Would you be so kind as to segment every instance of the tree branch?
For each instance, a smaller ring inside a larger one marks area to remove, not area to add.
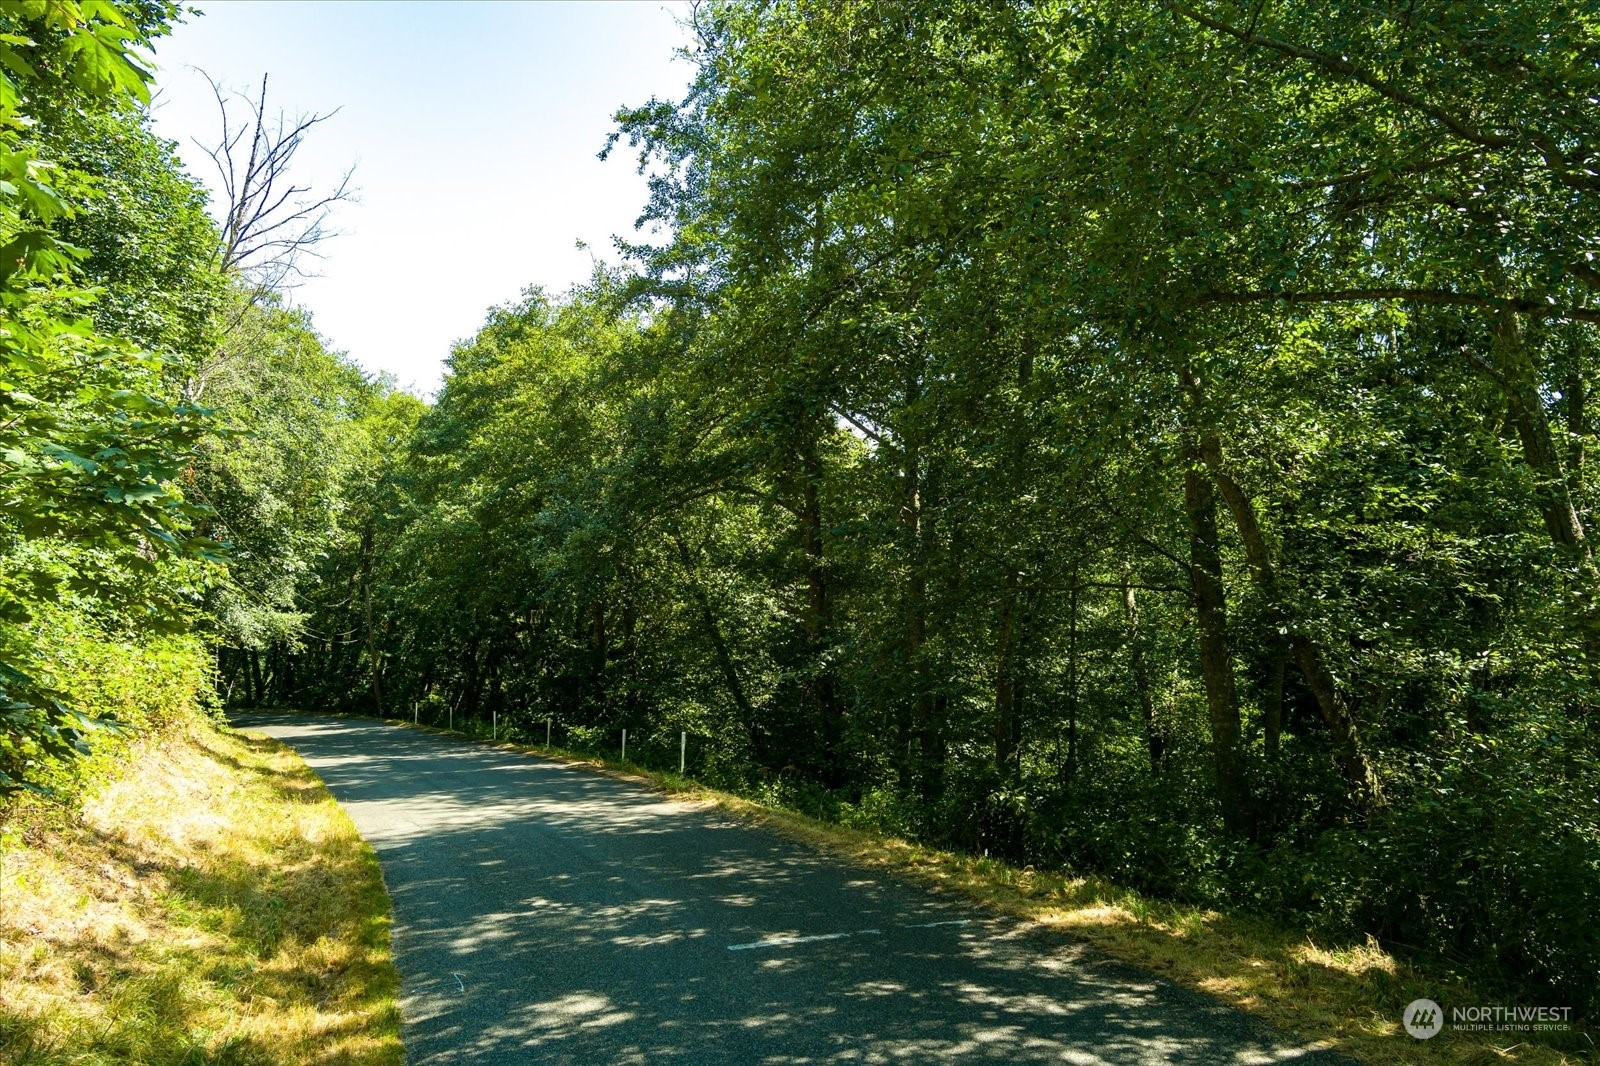
[[[1444,290],[1397,287],[1296,292],[1265,290],[1202,293],[1193,299],[1200,304],[1236,305],[1279,301],[1287,304],[1304,303],[1348,303],[1394,301],[1422,304],[1509,308],[1518,312],[1548,318],[1600,323],[1600,309],[1583,307],[1563,308],[1546,301],[1523,297],[1506,297],[1493,294],[1466,293]]]

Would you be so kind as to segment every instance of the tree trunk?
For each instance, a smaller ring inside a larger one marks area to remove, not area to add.
[[[474,639],[464,650],[464,656],[467,668],[462,680],[462,684],[454,704],[454,715],[464,719],[468,711],[475,709],[480,681],[480,668],[478,656],[478,642]]]
[[[1020,772],[1020,723],[1021,681],[1019,668],[1020,648],[1029,627],[1032,602],[1026,608],[1022,606],[1019,576],[1013,562],[1007,569],[997,633],[997,650],[994,707],[995,768],[1002,774]],[[1033,346],[1024,342],[1019,353],[1017,370],[1018,410],[1016,423],[1007,434],[1012,443],[1008,458],[1013,470],[1021,470],[1029,445],[1028,435],[1022,430],[1026,423],[1022,412],[1033,371]]]
[[[1197,618],[1199,654],[1207,701],[1213,764],[1220,808],[1227,831],[1237,838],[1250,838],[1253,826],[1241,741],[1241,720],[1227,632],[1227,612],[1216,520],[1215,496],[1210,480],[1203,474],[1197,448],[1191,448],[1184,471],[1184,500],[1190,531],[1190,575]]]
[[[1220,440],[1212,433],[1201,440],[1200,456],[1227,504],[1241,538],[1252,577],[1272,613],[1269,620],[1288,631],[1289,648],[1318,705],[1332,738],[1335,760],[1358,809],[1367,811],[1383,804],[1380,782],[1362,747],[1352,712],[1328,667],[1323,648],[1298,629],[1282,601],[1272,558],[1251,500],[1223,466]]]
[[[506,717],[502,677],[502,666],[505,660],[504,650],[496,650],[492,655],[492,660],[489,670],[486,701],[491,723]]]
[[[1274,648],[1271,664],[1271,673],[1268,683],[1268,692],[1263,709],[1264,744],[1267,757],[1276,761],[1280,750],[1284,691],[1286,667],[1289,656],[1286,648],[1280,645]]]
[[[1067,702],[1067,753],[1065,765],[1065,775],[1068,782],[1075,779],[1079,758],[1079,658],[1078,654],[1079,604],[1078,574],[1074,569],[1069,597],[1068,683]]]
[[[912,731],[916,741],[917,761],[915,773],[919,795],[927,802],[942,793],[945,744],[940,711],[943,704],[934,693],[926,660],[928,539],[923,510],[923,475],[920,452],[914,438],[908,434],[903,448],[903,496],[900,514],[905,531],[908,565],[904,604],[904,659],[912,680]],[[919,377],[907,384],[908,405],[916,395],[921,382]]]
[[[256,707],[261,707],[265,705],[265,695],[262,672],[260,665],[259,652],[253,648],[248,653],[249,678],[251,690],[251,706]]]
[[[697,605],[725,685],[739,713],[741,723],[748,734],[753,729],[754,716],[742,683],[707,594],[696,578],[694,562],[686,543],[680,534],[675,531],[670,534],[685,570],[686,582]]]
[[[1015,572],[1008,572],[997,631],[997,652],[994,703],[994,763],[996,770],[1003,774],[1011,772],[1016,748],[1016,677],[1015,670],[1018,590]]]
[[[280,704],[291,705],[295,702],[296,690],[296,678],[295,674],[296,656],[287,646],[280,648],[278,659],[278,669],[281,676],[278,683]]]
[[[800,518],[802,545],[806,560],[808,595],[806,629],[811,675],[809,685],[821,739],[825,780],[835,787],[843,780],[843,720],[833,681],[832,667],[826,662],[826,652],[832,637],[832,606],[826,567],[820,494],[824,472],[816,432],[809,432],[804,438],[801,449],[802,499]]]
[[[374,530],[370,521],[363,530],[361,545],[363,578],[362,582],[365,631],[369,664],[370,682],[375,715],[380,718],[384,717],[381,676],[381,666],[373,617],[372,596],[372,565],[374,545]]]
[[[1574,371],[1569,377],[1566,387],[1567,413],[1567,430],[1569,437],[1568,462],[1569,492],[1576,495],[1583,491],[1587,431],[1586,410],[1586,388],[1582,375]]]
[[[597,596],[588,604],[588,668],[584,680],[587,690],[586,695],[596,710],[606,705],[605,675],[609,653],[609,640],[606,622],[605,602]]]
[[[1499,312],[1494,325],[1493,363],[1510,406],[1510,413],[1523,447],[1524,460],[1537,475],[1539,508],[1549,536],[1558,547],[1587,559],[1590,554],[1584,530],[1573,505],[1568,483],[1540,393],[1537,374],[1523,344],[1516,313],[1508,308]]]
[[[1206,468],[1215,487],[1222,494],[1242,540],[1251,576],[1272,614],[1269,620],[1281,629],[1288,629],[1289,648],[1317,702],[1332,737],[1335,759],[1353,802],[1362,812],[1383,804],[1379,781],[1362,748],[1351,710],[1339,691],[1322,648],[1297,628],[1281,597],[1272,558],[1251,500],[1224,467],[1220,440],[1215,433],[1203,433],[1198,440],[1195,458]],[[1187,368],[1182,372],[1183,386],[1197,409],[1201,402],[1200,384]]]

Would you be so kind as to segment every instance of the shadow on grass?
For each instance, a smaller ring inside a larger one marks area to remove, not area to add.
[[[74,881],[61,900],[78,899],[83,908],[40,930],[0,927],[6,948],[0,978],[15,994],[0,996],[0,1062],[20,1066],[115,1063],[190,1064],[326,1063],[341,1066],[398,1066],[404,1058],[398,1038],[398,977],[388,956],[388,902],[376,860],[350,829],[303,834],[287,804],[328,803],[332,802],[312,775],[270,740],[241,738],[237,757],[220,738],[195,739],[196,748],[247,785],[232,801],[249,809],[219,809],[228,836],[182,843],[85,823],[51,833],[53,854],[68,857]],[[160,794],[140,798],[156,804],[174,799]]]
[[[228,740],[246,748],[259,757],[255,763],[248,763],[230,754],[218,737],[198,737],[194,742],[210,759],[241,773],[263,775],[261,779],[283,798],[298,803],[316,804],[327,799],[328,795],[320,781],[303,765],[276,768],[263,774],[262,762],[272,759],[284,750],[282,744],[264,737],[236,732]]]
[[[1085,940],[1111,955],[1248,1010],[1289,1031],[1329,1043],[1374,1063],[1566,1063],[1596,1061],[1593,1027],[1577,1021],[1566,1031],[1490,1033],[1446,1031],[1423,1044],[1408,1037],[1400,1026],[1402,1010],[1415,999],[1430,998],[1446,1007],[1506,1002],[1450,972],[1410,965],[1386,953],[1376,941],[1316,941],[1305,933],[1246,914],[1226,914],[1145,897],[1099,878],[1013,867],[998,861],[936,850],[878,834],[824,824],[791,812],[766,810],[739,798],[718,798],[725,806],[747,811],[776,828],[863,866],[881,869],[981,902],[987,907]]]

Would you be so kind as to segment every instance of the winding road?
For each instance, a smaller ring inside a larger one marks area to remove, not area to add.
[[[412,1066],[550,1063],[917,1063],[933,1061],[1100,1064],[1349,1062],[1330,1052],[1297,1044],[1243,1014],[1098,955],[1078,942],[841,862],[704,803],[672,800],[635,784],[567,765],[374,721],[307,716],[252,715],[234,724],[288,742],[324,780],[379,855],[394,907],[394,948],[403,983],[404,1036]]]

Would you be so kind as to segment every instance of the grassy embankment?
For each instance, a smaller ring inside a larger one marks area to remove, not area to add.
[[[1504,1001],[1456,977],[1408,965],[1371,940],[1356,943],[1318,942],[1304,933],[1253,918],[1153,899],[1095,877],[1017,868],[1003,862],[930,848],[887,835],[846,827],[708,788],[691,779],[567,750],[506,744],[511,748],[633,778],[666,792],[713,803],[857,864],[905,876],[942,891],[956,893],[996,911],[1081,937],[1111,956],[1136,964],[1254,1014],[1299,1037],[1382,1066],[1471,1066],[1512,1063],[1534,1066],[1568,1066],[1597,1060],[1593,1032],[1584,1028],[1535,1041],[1527,1035],[1445,1031],[1427,1041],[1415,1041],[1400,1028],[1401,1009],[1417,998],[1430,998],[1446,1006],[1491,1005]]]
[[[398,976],[389,955],[389,902],[375,857],[316,777],[290,750],[275,742],[196,726],[136,745],[117,776],[73,812],[26,802],[7,811],[0,834],[0,1063],[33,1066],[124,1064],[342,1064],[346,1066],[398,1066],[404,1061],[397,1008]]]

